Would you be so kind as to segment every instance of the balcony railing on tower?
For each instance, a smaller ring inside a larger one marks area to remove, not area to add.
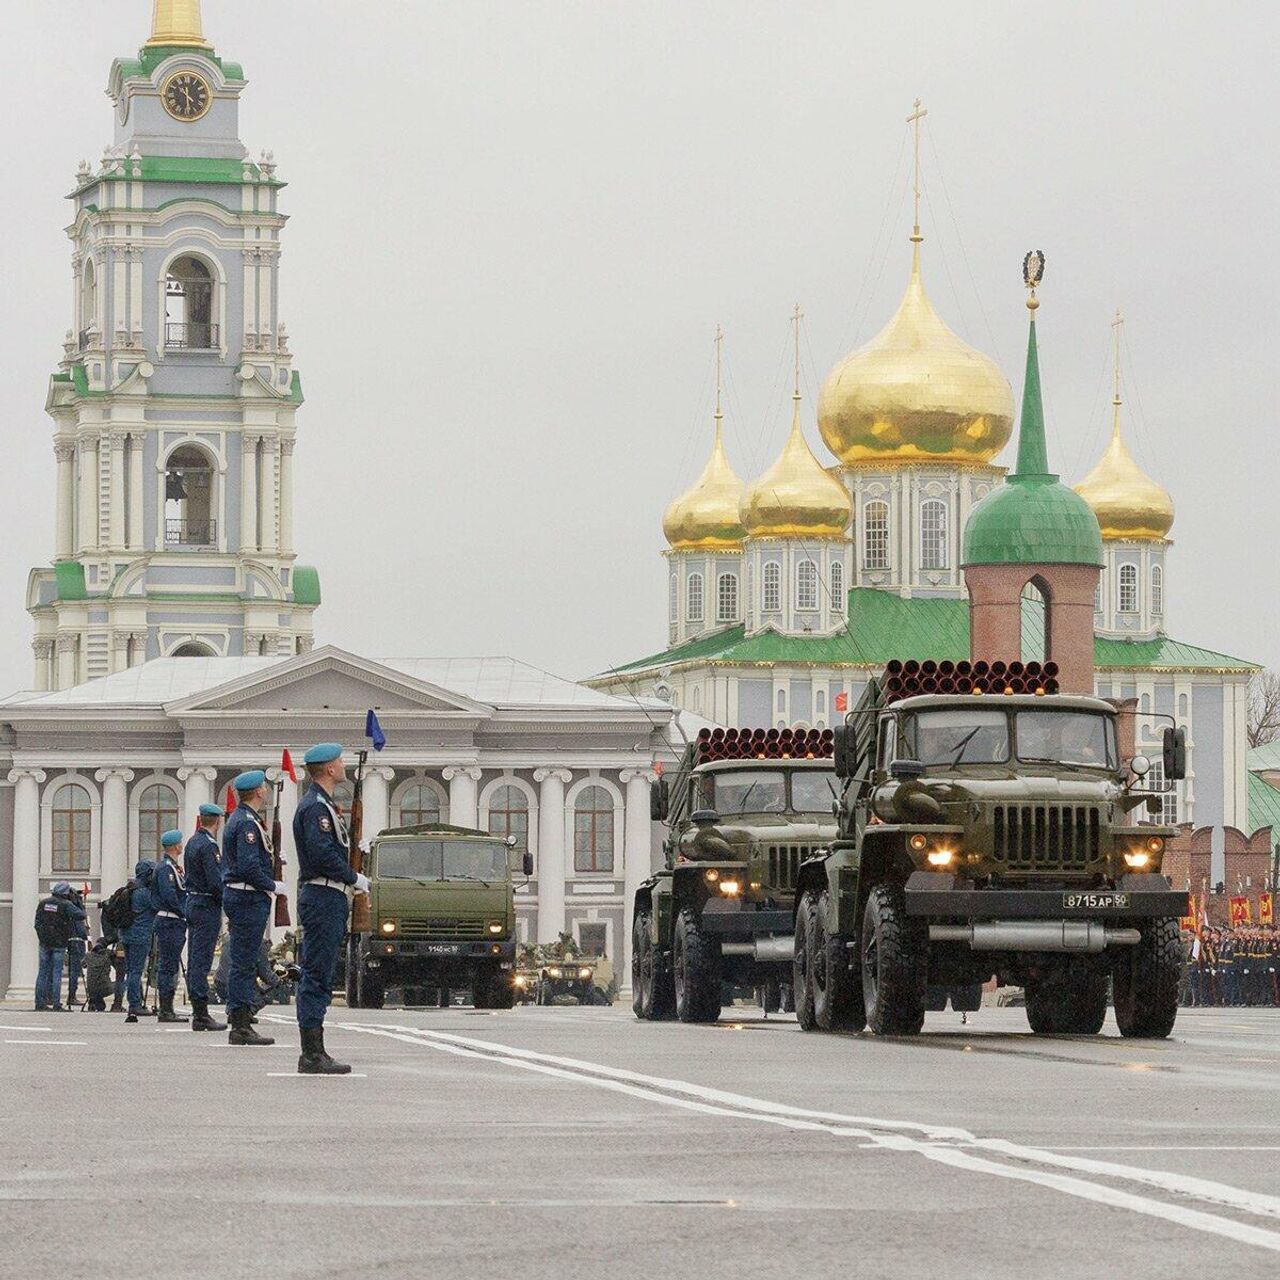
[[[216,324],[204,322],[165,322],[165,346],[167,350],[206,350],[217,349],[219,345],[219,330]]]
[[[165,543],[167,547],[208,549],[216,546],[216,522],[212,519],[200,521],[190,521],[183,519],[165,519]]]

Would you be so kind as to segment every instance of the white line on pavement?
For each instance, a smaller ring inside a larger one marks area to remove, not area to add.
[[[470,1038],[413,1027],[340,1023],[342,1029],[390,1038],[578,1082],[683,1109],[754,1120],[793,1129],[826,1131],[841,1136],[863,1138],[878,1147],[918,1154],[952,1167],[1031,1183],[1083,1199],[1128,1210],[1280,1253],[1280,1234],[1182,1205],[1170,1204],[1080,1178],[1020,1166],[1029,1163],[1047,1164],[1148,1185],[1160,1190],[1259,1215],[1280,1218],[1280,1199],[1201,1179],[1065,1155],[993,1139],[980,1139],[962,1129],[812,1111],[700,1086]],[[982,1158],[950,1144],[956,1141],[1020,1163],[1012,1166]],[[903,1130],[919,1132],[927,1141],[909,1136]]]
[[[339,1074],[305,1073],[295,1072],[267,1072],[268,1077],[275,1078],[320,1079],[362,1079],[367,1078],[367,1073],[352,1072]]]
[[[0,1030],[39,1033],[45,1033],[52,1032],[55,1028],[43,1026],[17,1025],[0,1024]]]
[[[19,1044],[36,1045],[66,1045],[83,1047],[87,1046],[87,1042],[60,1040],[30,1039],[6,1039],[3,1043],[11,1045]]]

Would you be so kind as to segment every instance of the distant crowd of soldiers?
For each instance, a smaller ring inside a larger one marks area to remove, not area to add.
[[[1183,1004],[1189,1006],[1280,1007],[1280,930],[1271,925],[1246,925],[1233,928],[1205,928],[1198,934],[1188,933],[1184,935],[1187,952],[1186,980],[1183,993]]]

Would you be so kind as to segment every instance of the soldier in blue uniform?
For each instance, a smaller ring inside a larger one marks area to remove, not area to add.
[[[198,829],[184,848],[184,862],[187,892],[188,958],[187,986],[193,1010],[192,1029],[197,1032],[226,1030],[226,1025],[210,1016],[208,1008],[208,980],[222,919],[222,896],[221,857],[217,839],[219,825],[225,814],[221,806],[205,804],[199,807]]]
[[[274,881],[269,834],[261,816],[267,794],[265,772],[251,769],[238,775],[231,784],[237,793],[238,806],[227,821],[223,832],[222,859],[223,906],[228,922],[229,965],[227,1007],[231,1028],[228,1039],[232,1045],[273,1045],[274,1039],[260,1035],[252,1025],[256,993],[255,977],[257,958],[270,915],[274,894],[285,892],[287,887]]]
[[[158,905],[156,914],[155,933],[158,945],[157,984],[160,1010],[158,1021],[167,1023],[186,1022],[186,1016],[177,1014],[174,1009],[177,976],[187,935],[186,912],[187,890],[178,860],[182,855],[183,833],[172,828],[161,835],[162,858],[154,872],[152,889]]]
[[[298,920],[303,929],[297,1009],[302,1051],[297,1067],[301,1074],[346,1074],[351,1068],[330,1058],[324,1047],[324,1019],[330,1001],[337,958],[347,924],[349,888],[360,894],[369,892],[369,880],[353,870],[348,861],[348,832],[332,800],[334,788],[345,779],[341,745],[330,743],[313,746],[303,758],[311,785],[295,811],[293,830],[298,862]]]
[[[127,973],[127,1023],[136,1023],[140,1017],[151,1016],[153,1011],[146,1008],[143,975],[151,949],[158,904],[153,889],[156,864],[144,859],[137,862],[129,898],[133,921],[119,933],[119,939],[125,945]]]

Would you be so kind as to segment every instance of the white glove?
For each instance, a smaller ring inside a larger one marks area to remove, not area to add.
[[[287,895],[288,887],[285,882],[275,881],[274,891],[276,895]]]
[[[368,894],[370,891],[370,882],[368,878],[361,873],[357,873],[357,877],[353,889],[356,894]]]

